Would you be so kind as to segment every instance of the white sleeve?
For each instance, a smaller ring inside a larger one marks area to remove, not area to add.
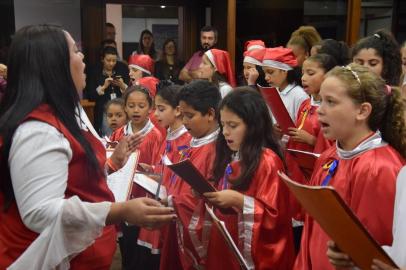
[[[391,247],[384,247],[387,252],[397,264],[401,267],[406,267],[406,253],[404,248],[406,243],[406,166],[401,169],[397,178],[395,204],[394,212],[393,229],[393,242]]]
[[[102,90],[102,86],[98,86],[96,89],[96,91],[98,94],[99,95],[104,95],[104,91]]]
[[[223,98],[234,89],[229,84],[225,83],[221,83],[219,88],[220,90],[221,98]]]
[[[82,202],[77,196],[65,200],[65,191],[67,186],[68,170],[68,165],[72,157],[72,152],[69,143],[63,135],[53,127],[45,123],[37,121],[28,121],[18,127],[13,137],[9,158],[9,165],[13,188],[17,204],[22,220],[27,227],[40,235],[9,269],[52,269],[58,266],[62,269],[68,269],[70,259],[93,243],[95,238],[100,235],[105,224],[105,220],[110,209],[111,202],[93,203]]]

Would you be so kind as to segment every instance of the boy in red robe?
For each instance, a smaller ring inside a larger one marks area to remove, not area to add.
[[[207,180],[211,178],[213,162],[215,157],[215,143],[219,130],[217,120],[217,107],[221,99],[219,91],[214,85],[207,81],[197,80],[183,87],[178,97],[180,109],[183,116],[183,124],[192,136],[189,150],[187,154],[190,160],[194,165]],[[180,179],[174,180],[180,185],[177,189],[177,193],[169,197],[169,205],[173,204],[178,215],[177,232],[180,259],[183,269],[194,269],[197,267],[201,267],[204,263],[207,251],[207,242],[208,238],[203,236],[210,231],[210,226],[201,219],[201,214],[204,209],[203,201],[194,195],[190,186],[185,183]]]

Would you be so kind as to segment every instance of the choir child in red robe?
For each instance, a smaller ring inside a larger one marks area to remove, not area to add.
[[[331,69],[337,65],[334,58],[326,54],[319,54],[310,57],[305,60],[302,67],[302,85],[306,93],[310,95],[310,98],[301,103],[296,120],[296,128],[291,128],[289,133],[290,137],[286,147],[288,149],[300,150],[319,154],[331,146],[333,142],[326,140],[323,136],[319,136],[320,130],[320,125],[318,121],[318,117],[316,111],[320,104],[320,97],[319,93],[321,84],[324,79],[324,75]],[[295,160],[288,151],[285,154],[288,171],[292,179],[305,183],[309,181],[313,170],[302,166],[299,161]]]
[[[374,238],[381,245],[390,245],[392,241],[392,226],[396,179],[401,167],[405,164],[404,157],[406,151],[404,113],[403,105],[398,91],[387,86],[383,80],[364,67],[354,64],[344,67],[336,67],[328,73],[321,87],[320,94],[322,101],[318,111],[322,132],[327,139],[337,140],[336,146],[331,147],[323,153],[316,163],[310,184],[324,186],[329,185],[333,186]],[[306,216],[300,252],[295,263],[295,269],[333,269],[326,255],[328,237],[317,223],[311,217]]]
[[[284,171],[283,155],[278,140],[272,132],[272,121],[266,104],[260,94],[248,87],[242,87],[236,89],[225,97],[219,106],[220,114],[221,131],[216,144],[216,157],[213,170],[218,192],[203,194],[216,209],[215,213],[225,224],[247,263],[250,269],[291,269],[294,261],[293,236],[291,226],[291,216],[289,212],[289,192],[284,184],[280,181],[277,171]],[[224,239],[216,227],[212,226],[209,236],[209,240],[206,269],[240,269],[236,259],[231,253]],[[220,210],[233,207],[236,213],[224,214]]]
[[[183,116],[183,124],[192,136],[187,156],[194,165],[206,179],[210,179],[212,174],[212,167],[215,155],[215,143],[219,131],[217,119],[217,107],[221,98],[218,88],[210,82],[203,80],[196,80],[182,88],[178,97],[180,110]],[[201,215],[204,209],[204,202],[193,194],[190,186],[178,178],[173,180],[178,186],[176,194],[168,197],[169,205],[173,205],[178,216],[177,225],[177,235],[179,247],[179,255],[183,269],[195,269],[203,266],[206,257],[208,238],[201,235],[206,235],[210,230],[210,224],[205,223]]]
[[[116,130],[112,135],[110,139],[113,141],[118,141],[124,136],[137,133],[143,134],[144,138],[139,147],[140,152],[139,163],[152,164],[157,158],[162,141],[162,137],[160,132],[154,125],[149,118],[153,103],[153,98],[147,88],[139,86],[131,86],[126,91],[124,95],[125,106],[125,110],[130,120],[128,124]],[[129,226],[122,224],[121,229],[124,235],[119,238],[120,247],[123,261],[123,267],[133,269],[138,266],[138,267],[151,265],[151,268],[158,269],[159,262],[159,258],[153,258],[149,250],[136,244],[139,232],[139,227],[135,226]],[[141,187],[134,184],[131,197],[145,197],[146,191]]]
[[[182,115],[178,103],[177,97],[180,90],[180,86],[167,83],[165,80],[158,85],[158,90],[155,99],[155,115],[158,123],[164,128],[168,129],[166,139],[161,145],[157,159],[154,163],[155,165],[155,172],[162,175],[161,181],[166,190],[168,195],[178,194],[182,181],[176,181],[175,174],[168,168],[162,165],[162,157],[165,156],[173,162],[177,162],[185,158],[189,147],[191,136],[182,123]],[[173,223],[162,230],[162,236],[160,230],[151,231],[145,229],[141,229],[138,244],[143,245],[151,249],[152,253],[161,253],[161,267],[175,269],[181,268],[178,256],[177,240],[176,236],[175,223]],[[160,236],[162,239],[162,248],[160,252]]]
[[[316,111],[320,104],[320,97],[319,93],[321,84],[324,79],[324,75],[331,69],[336,66],[336,61],[330,55],[324,54],[320,54],[310,57],[305,60],[302,67],[302,84],[304,89],[310,98],[301,103],[297,117],[295,128],[291,128],[289,133],[290,137],[286,146],[287,149],[299,150],[314,153],[321,153],[334,143],[326,139],[320,131],[320,125],[318,121],[318,117]],[[311,169],[306,162],[302,163],[293,156],[289,151],[285,151],[285,155],[288,172],[291,178],[300,183],[308,183],[313,171],[313,166]],[[300,204],[292,197],[291,206],[294,220],[293,224],[294,228],[295,245],[297,251],[300,246],[302,228],[304,216]]]

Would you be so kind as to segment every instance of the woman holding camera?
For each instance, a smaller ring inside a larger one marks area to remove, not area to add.
[[[95,128],[100,135],[109,135],[110,133],[107,127],[106,119],[104,116],[104,109],[105,105],[109,100],[121,97],[122,93],[126,90],[129,79],[128,74],[122,74],[116,69],[117,57],[117,50],[113,47],[107,46],[102,51],[101,61],[102,65],[94,70],[88,81],[89,86],[88,91],[91,100],[96,102],[94,113],[94,124]]]

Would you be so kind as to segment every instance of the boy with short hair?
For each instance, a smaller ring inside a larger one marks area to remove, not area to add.
[[[215,156],[215,147],[217,136],[220,130],[218,126],[218,115],[217,108],[221,98],[218,88],[208,81],[200,80],[196,80],[182,88],[178,96],[179,106],[183,116],[183,124],[192,136],[187,156],[194,165],[206,179],[210,179],[212,172],[212,168]],[[183,183],[183,191],[180,195],[169,198],[169,203],[174,205],[176,211],[178,216],[177,229],[180,259],[183,269],[200,268],[204,263],[207,250],[207,244],[208,238],[204,237],[210,230],[210,224],[203,221],[202,214],[204,211],[204,201],[194,196],[189,185]],[[176,181],[182,181],[180,178]]]

